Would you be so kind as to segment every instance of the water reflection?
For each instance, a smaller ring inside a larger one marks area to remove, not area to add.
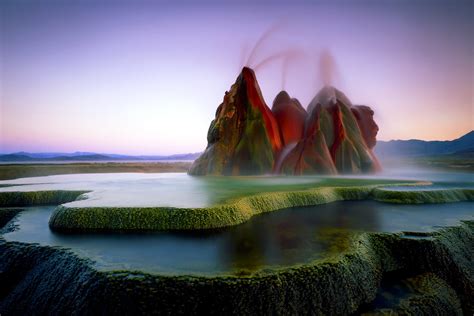
[[[269,214],[263,214],[240,226],[230,228],[225,234],[223,246],[220,252],[222,261],[231,270],[247,270],[254,271],[268,265],[288,265],[298,263],[307,262],[314,259],[336,254],[346,249],[354,230],[375,231],[380,230],[378,215],[376,208],[377,203],[364,203],[336,202],[315,207],[295,208]]]
[[[23,241],[70,248],[77,254],[93,259],[99,269],[128,269],[169,274],[204,274],[227,273],[246,274],[260,269],[304,263],[316,259],[338,254],[348,248],[353,231],[381,231],[386,232],[409,231],[430,231],[436,226],[457,225],[461,219],[474,219],[474,213],[471,202],[430,205],[395,205],[379,203],[372,201],[347,201],[333,203],[312,207],[287,209],[260,215],[241,225],[222,230],[193,233],[169,232],[142,234],[84,234],[68,235],[52,233],[48,226],[49,217],[54,207],[32,207],[21,213],[17,220],[18,230],[4,235],[7,240]]]

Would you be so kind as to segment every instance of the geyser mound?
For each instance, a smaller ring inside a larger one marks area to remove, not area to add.
[[[283,148],[278,125],[273,114],[266,104],[264,100],[253,70],[245,66],[229,91],[225,93],[223,102],[217,109],[215,118],[211,123],[207,136],[208,144],[204,153],[195,161],[188,174],[201,175],[246,175],[263,174],[271,172],[274,165],[276,154]]]
[[[352,104],[345,94],[331,86],[325,86],[315,96],[308,107],[308,116],[305,123],[305,136],[288,155],[282,164],[282,172],[289,174],[308,174],[321,173],[325,174],[348,173],[361,173],[377,171],[379,167],[378,163],[362,135],[360,123],[365,130],[364,124],[374,119],[368,116],[371,112],[361,111],[358,107],[356,111],[361,119],[358,121],[352,110]]]
[[[367,106],[353,106],[349,99],[342,92],[331,86],[325,86],[316,95],[309,105],[307,112],[296,98],[291,98],[287,91],[282,91],[276,96],[271,111],[264,100],[253,70],[245,66],[236,81],[225,95],[223,103],[218,107],[215,118],[211,123],[207,136],[208,142],[206,150],[192,165],[189,174],[196,175],[257,175],[273,173],[281,173],[291,175],[314,174],[362,173],[378,171],[380,167],[372,151],[375,145],[378,127],[373,118],[374,112]]]
[[[298,141],[304,136],[304,125],[307,115],[306,111],[298,100],[290,97],[286,91],[281,91],[276,97],[272,106],[272,112],[278,124],[283,145],[287,145]]]

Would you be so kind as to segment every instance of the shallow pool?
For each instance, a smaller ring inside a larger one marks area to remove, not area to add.
[[[336,176],[332,177],[312,176],[288,177],[280,176],[232,177],[202,177],[190,176],[184,173],[158,173],[154,174],[134,173],[84,174],[59,175],[0,181],[0,192],[19,191],[70,190],[90,191],[85,199],[68,203],[69,207],[155,207],[159,206],[174,207],[207,207],[240,196],[264,192],[300,190],[322,186],[357,186],[375,184],[381,184],[406,183],[412,181],[434,181],[429,189],[442,188],[466,187],[474,188],[473,174],[461,173],[443,173],[403,172],[399,174],[383,173],[378,175],[356,176]],[[403,187],[399,190],[427,189],[427,187]]]
[[[31,207],[20,213],[15,220],[17,227],[16,231],[3,235],[7,240],[66,247],[81,256],[93,259],[97,267],[104,270],[120,269],[139,270],[155,273],[168,274],[195,274],[202,275],[230,273],[241,274],[268,268],[305,263],[315,259],[336,254],[343,250],[348,240],[355,231],[397,232],[402,231],[431,231],[440,226],[457,225],[461,219],[474,220],[473,204],[469,202],[425,205],[397,205],[381,203],[373,201],[345,201],[310,207],[287,209],[259,215],[240,225],[219,231],[190,233],[176,232],[164,232],[143,234],[60,234],[52,232],[48,226],[48,220],[55,206],[45,207]]]

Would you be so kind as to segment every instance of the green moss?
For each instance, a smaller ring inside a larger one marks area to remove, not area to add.
[[[324,260],[315,260],[311,263],[270,270],[261,270],[245,276],[217,276],[213,277],[152,275],[136,271],[121,271],[103,272],[97,271],[87,262],[62,249],[0,241],[0,281],[2,285],[0,296],[0,312],[7,314],[63,314],[67,313],[136,315],[157,313],[166,314],[311,314],[346,315],[359,311],[360,307],[371,302],[376,296],[382,281],[387,274],[396,271],[399,278],[418,293],[399,304],[407,314],[426,312],[433,314],[449,311],[459,312],[459,304],[464,314],[469,315],[474,311],[472,300],[474,293],[474,284],[472,272],[472,246],[474,242],[474,222],[466,222],[459,226],[446,228],[433,234],[433,240],[407,239],[401,234],[357,233],[348,239],[343,237],[345,245],[340,253]],[[408,273],[420,277],[408,277]]]
[[[372,194],[374,199],[378,201],[390,203],[407,204],[437,203],[442,203],[462,201],[470,201],[474,200],[474,189],[447,189],[425,190],[402,191],[392,190],[382,188],[373,190]]]
[[[277,192],[254,193],[262,189],[261,186],[236,187],[236,197],[225,200],[219,204],[202,208],[142,207],[72,207],[64,205],[58,207],[50,218],[50,225],[52,229],[64,231],[144,231],[214,229],[240,224],[248,220],[253,216],[262,213],[293,207],[310,206],[344,200],[361,200],[372,199],[383,202],[394,203],[436,203],[474,200],[474,189],[417,190],[409,191],[390,190],[390,187],[417,185],[423,185],[428,183],[395,183],[387,181],[380,181],[376,184],[372,181],[362,181],[360,186],[352,186],[357,182],[352,179],[323,180],[320,184],[313,183],[270,188]],[[14,192],[0,192],[0,207],[44,205],[56,205],[77,200],[85,191],[58,191]],[[291,187],[295,191],[282,191]],[[331,184],[340,186],[326,186]]]
[[[0,207],[23,206],[48,205],[56,205],[73,201],[77,199],[81,195],[88,191],[76,191],[54,190],[50,190],[48,191],[36,191],[24,192],[20,191],[8,192],[0,192]]]
[[[142,207],[138,208],[122,207],[79,207],[59,206],[52,215],[50,221],[50,227],[55,230],[66,231],[147,231],[170,230],[191,230],[220,228],[240,224],[248,220],[254,215],[292,207],[310,206],[344,200],[357,200],[374,199],[380,201],[392,203],[432,203],[474,200],[473,189],[461,189],[422,191],[391,191],[386,188],[380,189],[378,185],[371,186],[345,187],[321,187],[298,191],[268,192],[246,196],[229,200],[221,204],[204,208]]]
[[[450,315],[463,315],[461,303],[454,289],[450,287],[448,283],[432,272],[429,272],[406,278],[391,274],[388,281],[383,280],[381,289],[377,295],[374,305],[367,308],[363,307],[358,314],[365,315]]]

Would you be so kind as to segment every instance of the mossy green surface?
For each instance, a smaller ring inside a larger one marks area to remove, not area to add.
[[[406,238],[403,234],[363,233],[354,234],[343,242],[344,246],[326,259],[305,264],[274,269],[262,269],[250,275],[205,277],[195,276],[167,276],[147,274],[139,271],[123,271],[103,272],[95,270],[89,261],[81,259],[62,249],[5,241],[0,238],[0,312],[7,314],[27,314],[31,313],[54,314],[110,314],[133,315],[157,314],[212,315],[273,314],[277,315],[304,314],[348,315],[358,311],[360,307],[371,302],[375,298],[385,274],[396,272],[403,280],[409,275],[431,274],[431,278],[414,279],[412,285],[426,294],[421,299],[436,295],[445,297],[419,302],[413,301],[403,306],[409,315],[416,313],[422,304],[425,311],[440,315],[448,309],[441,302],[459,303],[464,314],[468,315],[473,313],[474,277],[472,264],[474,241],[474,222],[470,221],[455,227],[449,227],[433,233],[430,240]]]
[[[243,186],[245,182],[235,184],[235,190],[228,188],[230,198],[224,199],[219,203],[208,207],[196,208],[152,207],[83,207],[64,205],[58,206],[50,220],[50,227],[55,230],[68,231],[139,231],[184,230],[215,229],[240,224],[259,214],[292,207],[310,206],[344,200],[365,200],[370,199],[382,202],[411,204],[420,203],[439,203],[474,200],[474,189],[467,188],[435,189],[430,190],[429,186],[401,190],[396,188],[400,186],[417,186],[430,184],[425,182],[413,183],[415,182],[403,183],[385,180],[343,179],[324,179],[319,183],[308,183],[289,185],[284,185],[268,188],[253,185]],[[11,192],[0,192],[0,207],[30,206],[41,205],[56,205],[74,201],[88,191],[79,191],[52,190],[46,191],[23,192],[19,191]],[[208,185],[219,185],[220,178]],[[276,190],[272,192],[255,193],[262,190]],[[361,185],[354,186],[355,182]]]
[[[416,190],[410,191],[404,191],[385,189],[380,188],[373,191],[373,198],[378,201],[390,203],[405,204],[443,203],[465,201],[474,201],[474,189],[463,189],[459,188],[455,189]]]
[[[462,306],[457,294],[451,286],[445,281],[433,273],[429,272],[418,275],[397,281],[393,286],[392,292],[388,291],[383,291],[378,294],[379,300],[385,303],[371,310],[361,312],[360,314],[365,316],[374,315],[463,315]]]
[[[46,191],[20,191],[4,192],[0,192],[0,207],[13,207],[24,206],[47,205],[56,205],[76,200],[80,196],[88,191],[78,191],[56,190],[48,190]]]
[[[474,200],[474,190],[470,189],[395,191],[391,191],[385,185],[383,189],[377,185],[370,186],[344,187],[320,187],[306,190],[281,192],[269,192],[251,195],[233,199],[221,204],[205,208],[182,208],[160,207],[123,208],[107,207],[70,207],[66,205],[59,206],[52,215],[50,221],[50,227],[55,230],[64,231],[147,231],[215,229],[240,224],[248,220],[254,215],[292,207],[310,206],[345,200],[360,200],[373,199],[379,201],[393,203],[435,203]]]

